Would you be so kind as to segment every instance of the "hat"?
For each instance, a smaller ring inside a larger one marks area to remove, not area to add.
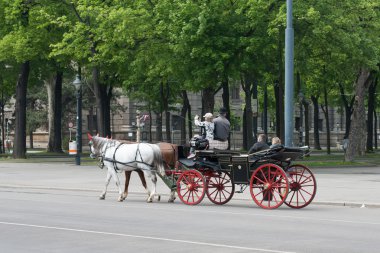
[[[211,113],[207,113],[202,117],[207,118],[213,118],[213,114]]]
[[[223,108],[220,108],[219,113],[222,114],[226,114],[227,113],[227,109],[225,107],[221,107]]]

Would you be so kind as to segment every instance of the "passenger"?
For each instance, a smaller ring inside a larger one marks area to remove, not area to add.
[[[203,116],[205,119],[205,121],[201,121],[200,122],[199,117],[197,114],[194,118],[194,121],[195,125],[200,127],[204,128],[205,132],[202,137],[210,142],[211,141],[214,139],[214,123],[212,122],[213,118],[213,114],[211,113],[207,113]],[[195,156],[195,149],[196,148],[192,147],[190,149],[190,154],[188,157],[188,159],[194,158]]]
[[[211,140],[210,147],[211,148],[213,148],[221,150],[227,150],[229,145],[228,140],[230,132],[230,123],[228,119],[226,118],[227,114],[227,112],[226,108],[222,107],[219,112],[219,116],[213,120],[213,121],[215,125],[214,138],[212,142]]]
[[[272,145],[271,144],[270,148],[273,148],[281,146],[281,141],[279,137],[273,137],[271,141]]]
[[[204,127],[205,129],[205,138],[209,140],[209,141],[214,139],[214,129],[215,127],[213,121],[213,114],[211,113],[207,113],[203,116],[205,119],[205,121],[199,121],[199,116],[197,115],[195,116],[194,121],[195,125],[200,127]]]
[[[248,154],[254,153],[262,150],[269,149],[269,145],[266,142],[266,135],[264,134],[260,134],[258,137],[258,142],[253,145],[248,152]]]

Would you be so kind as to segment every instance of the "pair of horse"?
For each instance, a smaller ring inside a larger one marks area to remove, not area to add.
[[[157,173],[160,173],[163,177],[165,174],[164,162],[160,148],[157,144],[141,143],[122,143],[118,141],[88,134],[90,142],[90,156],[93,158],[98,158],[103,166],[107,167],[107,172],[104,189],[100,196],[100,199],[105,199],[107,191],[111,178],[113,178],[117,185],[119,194],[118,201],[123,201],[127,196],[130,176],[132,171],[137,171],[144,187],[147,190],[148,196],[147,202],[152,202],[155,196],[159,196],[156,191],[157,177]],[[124,171],[126,177],[124,193],[122,190],[117,171]],[[171,190],[169,202],[173,202],[175,198],[175,191]],[[149,178],[151,182],[151,187],[147,187],[145,178]]]

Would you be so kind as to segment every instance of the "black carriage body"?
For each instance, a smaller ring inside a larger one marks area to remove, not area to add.
[[[257,169],[261,165],[269,163],[279,165],[285,172],[290,167],[291,162],[303,156],[305,152],[298,148],[286,148],[282,146],[258,152],[248,155],[240,154],[239,152],[227,150],[211,150],[197,151],[197,155],[200,160],[207,161],[209,162],[209,167],[214,164],[213,168],[217,169],[219,165],[220,170],[230,173],[232,179],[235,184],[249,184],[253,171]]]
[[[242,193],[248,186],[251,195],[255,203],[261,207],[267,209],[271,209],[278,208],[283,203],[292,208],[302,208],[310,204],[314,197],[316,192],[316,182],[312,173],[306,166],[300,165],[291,165],[293,161],[305,155],[309,151],[298,148],[292,148],[278,147],[246,155],[235,151],[211,150],[196,151],[196,159],[180,159],[179,162],[183,168],[179,167],[175,173],[179,173],[179,178],[177,181],[177,192],[183,202],[189,205],[198,204],[206,194],[211,202],[220,205],[227,203],[235,193],[235,184],[241,187],[236,193]],[[197,192],[191,195],[190,192]]]

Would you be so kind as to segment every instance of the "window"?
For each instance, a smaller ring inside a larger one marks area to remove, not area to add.
[[[95,115],[87,115],[88,130],[91,132],[98,132],[97,123],[97,116]]]
[[[231,90],[231,99],[235,100],[239,100],[240,98],[240,88],[238,87],[232,87]]]
[[[181,130],[182,123],[181,116],[177,115],[172,115],[172,130]]]

